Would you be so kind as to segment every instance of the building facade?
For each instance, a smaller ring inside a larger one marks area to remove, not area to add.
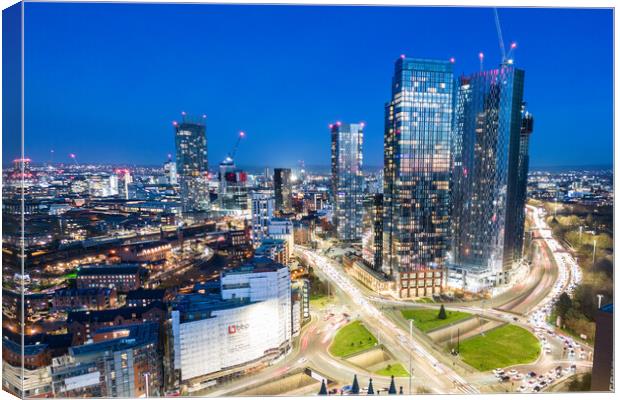
[[[122,397],[126,398],[149,397],[156,397],[160,395],[163,381],[162,357],[158,347],[158,323],[144,323],[121,328],[115,326],[98,331],[100,339],[88,344],[71,347],[68,354],[54,359],[51,367],[53,391],[54,397]]]
[[[528,141],[532,126],[531,116],[522,115],[524,80],[524,72],[506,63],[496,69],[475,73],[470,76],[460,78],[456,107],[453,144],[452,222],[453,231],[452,256],[454,266],[481,277],[476,286],[485,286],[505,282],[508,278],[508,273],[521,259],[523,239],[525,196],[528,162]]]
[[[330,124],[331,136],[331,170],[332,196],[334,208],[333,220],[339,240],[350,241],[357,241],[361,239],[362,235],[363,195],[363,186],[364,178],[362,172],[362,167],[363,124],[344,124],[340,122]]]
[[[206,125],[203,119],[199,121],[190,121],[185,119],[181,122],[174,122],[175,131],[176,155],[176,172],[180,186],[180,192],[182,203],[182,211],[185,213],[198,211],[207,211],[209,208],[209,196],[207,182],[208,169],[207,152],[207,148]]]
[[[292,184],[291,169],[287,168],[274,168],[274,172],[273,177],[274,181],[275,203],[276,210],[280,212],[289,213],[292,209]]]
[[[275,199],[270,193],[256,192],[252,194],[252,228],[253,240],[256,245],[258,243],[268,235],[268,228],[270,220],[274,217],[275,205]]]
[[[243,372],[263,361],[277,357],[289,349],[292,332],[291,285],[288,267],[265,258],[255,258],[239,267],[221,274],[221,289],[219,294],[206,295],[197,293],[179,296],[173,307],[171,318],[171,327],[173,342],[173,365],[178,377],[179,383],[191,392],[192,387],[200,387],[228,374]]]
[[[403,56],[396,61],[392,85],[392,98],[385,108],[384,163],[384,204],[383,269],[399,283],[399,295],[408,297],[409,290],[402,290],[402,284],[409,286],[405,277],[410,273],[430,271],[444,268],[446,253],[449,243],[449,191],[450,169],[450,143],[453,102],[453,67],[451,62],[445,61],[407,58]]]
[[[383,260],[383,199],[383,194],[372,194],[370,196],[367,215],[364,216],[365,224],[364,236],[362,243],[362,258],[377,271],[382,272]]]

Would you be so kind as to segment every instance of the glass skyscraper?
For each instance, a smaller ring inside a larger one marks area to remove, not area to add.
[[[396,61],[392,85],[392,98],[385,108],[384,163],[384,271],[395,277],[400,297],[413,297],[438,292],[442,286],[441,275],[449,242],[449,210],[450,142],[453,110],[453,64],[448,61],[406,58],[402,56]],[[419,271],[427,271],[433,279],[425,281],[416,279],[425,273]]]
[[[278,211],[287,213],[292,211],[292,188],[291,169],[287,168],[275,168],[273,177],[274,181],[275,204],[277,212]]]
[[[182,209],[184,213],[207,211],[209,208],[209,195],[207,183],[208,166],[207,155],[207,149],[206,126],[204,120],[205,116],[200,120],[190,121],[184,114],[182,122],[174,122],[175,132],[176,156],[176,166],[178,178],[180,186]]]
[[[339,240],[350,241],[362,240],[362,232],[363,200],[363,180],[362,167],[363,123],[357,124],[345,124],[338,122],[330,125],[331,135],[331,155],[332,191],[334,210],[334,222]]]
[[[455,116],[453,148],[453,172],[452,205],[453,233],[452,260],[456,266],[472,273],[492,273],[487,283],[503,283],[507,277],[506,273],[521,257],[523,240],[525,195],[528,164],[528,143],[533,121],[523,110],[524,72],[509,64],[505,64],[496,69],[476,73],[460,79]]]

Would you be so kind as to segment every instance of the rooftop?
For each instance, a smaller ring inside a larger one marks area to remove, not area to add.
[[[69,312],[67,319],[67,324],[74,322],[109,322],[114,320],[118,315],[125,319],[138,318],[144,313],[154,308],[158,308],[162,310],[166,310],[165,305],[160,301],[155,301],[144,307],[123,307],[115,309],[86,311],[75,311]]]
[[[232,275],[237,274],[244,274],[266,272],[275,272],[283,268],[289,268],[282,264],[275,261],[269,258],[265,257],[255,257],[241,265],[235,268],[225,272],[223,272],[222,276]]]
[[[84,345],[71,347],[69,351],[73,356],[77,356],[105,351],[116,351],[139,346],[150,343],[157,342],[158,332],[158,323],[142,323],[138,324],[119,327],[110,327],[97,330],[96,333],[114,332],[121,330],[125,330],[128,334],[122,337]]]
[[[112,265],[94,265],[86,266],[79,268],[77,273],[78,277],[83,276],[102,275],[117,274],[121,275],[128,274],[136,274],[140,268],[138,264],[116,264]]]

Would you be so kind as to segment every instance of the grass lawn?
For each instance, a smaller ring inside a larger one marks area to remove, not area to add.
[[[374,373],[378,375],[385,376],[405,377],[409,377],[409,374],[406,368],[402,366],[399,362],[395,364],[389,365],[386,367],[376,371]]]
[[[309,301],[311,309],[312,308],[322,308],[329,304],[332,301],[333,297],[330,297],[326,295],[311,295]]]
[[[430,298],[426,297],[419,298],[421,299],[416,300],[416,302],[421,303],[434,303],[434,300]]]
[[[460,344],[460,356],[466,363],[481,371],[486,371],[497,368],[501,368],[517,364],[523,364],[530,363],[536,360],[540,354],[541,348],[540,344],[536,337],[525,329],[511,324],[502,326],[485,333],[484,336],[480,335],[467,339]]]
[[[437,309],[409,309],[400,311],[404,318],[414,320],[414,326],[423,332],[427,332],[442,326],[471,317],[471,314],[463,312],[446,310],[447,318],[443,320],[438,318],[439,310]]]
[[[372,335],[360,321],[354,321],[339,329],[334,338],[329,348],[329,352],[333,355],[339,357],[345,357],[354,353],[374,347],[377,342],[376,338]]]

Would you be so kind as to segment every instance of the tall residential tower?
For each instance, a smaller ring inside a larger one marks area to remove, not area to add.
[[[209,194],[207,184],[208,165],[207,156],[207,149],[206,126],[204,121],[207,116],[203,116],[200,120],[190,120],[183,112],[183,118],[182,122],[172,122],[175,128],[176,156],[176,167],[180,188],[183,213],[206,211],[209,209]]]
[[[450,146],[453,100],[453,64],[448,61],[408,58],[402,56],[396,61],[392,85],[392,98],[385,108],[384,163],[384,252],[383,263],[384,270],[396,280],[397,289],[400,297],[414,297],[431,295],[440,291],[443,283],[443,269],[448,246],[449,212]]]
[[[509,276],[509,272],[521,258],[523,239],[525,196],[528,164],[528,144],[534,121],[523,109],[524,72],[507,63],[496,69],[478,72],[460,79],[455,117],[453,148],[453,171],[452,204],[453,236],[452,255],[454,267],[461,270],[465,286],[473,291],[490,285],[505,283]]]
[[[363,132],[364,124],[344,124],[339,121],[334,124],[330,124],[331,136],[331,169],[332,191],[334,210],[334,223],[339,239],[346,241],[356,241],[361,239],[362,235],[363,191],[362,156]]]
[[[276,211],[288,213],[292,211],[292,188],[291,169],[287,168],[274,168],[273,178],[274,180],[275,201]]]

